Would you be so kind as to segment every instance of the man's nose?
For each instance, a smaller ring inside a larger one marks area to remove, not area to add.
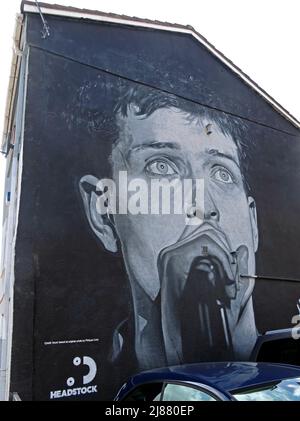
[[[209,191],[206,191],[205,193],[204,208],[204,221],[208,221],[213,220],[219,222],[220,218],[220,213],[212,196]]]

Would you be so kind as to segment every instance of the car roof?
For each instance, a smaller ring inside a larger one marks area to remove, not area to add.
[[[131,387],[147,382],[167,380],[180,381],[188,381],[202,383],[215,388],[223,392],[229,392],[236,389],[245,388],[264,383],[271,383],[283,379],[300,377],[300,367],[282,364],[264,363],[238,362],[219,362],[215,363],[201,363],[173,366],[157,369],[142,372],[130,378]]]

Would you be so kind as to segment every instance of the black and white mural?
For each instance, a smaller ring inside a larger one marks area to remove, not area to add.
[[[15,325],[25,327],[14,332],[14,343],[18,346],[13,354],[12,381],[26,399],[111,399],[128,376],[144,369],[189,362],[249,359],[258,336],[268,330],[291,327],[291,319],[296,313],[300,291],[297,285],[253,280],[256,274],[287,278],[299,278],[300,233],[298,227],[300,174],[299,170],[300,144],[299,131],[196,41],[187,35],[49,17],[53,35],[44,41],[40,38],[38,17],[31,16],[28,23],[28,40],[30,50],[22,190],[16,251],[16,264]],[[29,360],[21,372],[17,369],[26,354]],[[24,321],[17,306],[29,315]],[[25,340],[33,329],[32,341]],[[29,357],[33,351],[35,356],[34,362]]]
[[[95,113],[96,121],[91,121],[101,140],[102,132],[108,132],[116,138],[106,159],[111,166],[112,180],[118,182],[120,175],[127,175],[126,186],[140,203],[133,213],[128,205],[121,214],[110,208],[112,189],[93,174],[84,175],[79,184],[88,223],[104,249],[113,253],[120,253],[124,260],[133,300],[134,348],[139,367],[148,368],[200,359],[231,358],[245,359],[249,356],[256,340],[256,330],[252,302],[253,280],[241,279],[240,275],[255,274],[255,253],[258,247],[258,232],[255,200],[250,194],[243,162],[248,159],[242,143],[247,141],[247,132],[241,121],[169,94],[130,83],[120,85],[120,81],[107,78],[100,74],[97,81],[79,92],[83,103],[78,102],[80,110],[86,110],[85,101],[93,96],[100,99],[102,90],[111,99],[115,93],[110,91],[110,84],[119,86],[118,96],[108,121],[109,127],[101,110]],[[189,206],[175,214],[170,211],[163,213],[160,204],[153,210],[159,200],[150,185],[153,180],[172,180],[175,192],[183,180],[197,180],[204,182],[204,211],[199,215],[189,214]],[[114,358],[122,353],[123,343],[129,338],[122,336],[123,322],[114,333]],[[147,190],[146,201],[141,192],[137,198],[138,189],[130,188],[130,180],[142,180]],[[107,213],[99,213],[97,195],[105,195]],[[193,221],[201,216],[201,222]],[[129,190],[128,204],[131,199]]]

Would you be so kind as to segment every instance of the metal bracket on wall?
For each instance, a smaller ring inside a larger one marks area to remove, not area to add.
[[[300,279],[291,278],[277,277],[268,276],[262,275],[255,275],[243,274],[239,277],[242,278],[246,279],[251,278],[260,280],[277,281],[289,282],[300,283]]]
[[[35,0],[35,3],[38,9],[43,25],[43,30],[41,31],[42,35],[42,38],[45,39],[45,38],[50,36],[50,29],[43,15],[39,4],[37,0]]]

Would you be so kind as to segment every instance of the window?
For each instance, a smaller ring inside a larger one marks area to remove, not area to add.
[[[166,384],[163,394],[163,401],[216,401],[217,399],[213,397],[210,393],[203,390],[198,389],[189,386],[177,384]]]
[[[123,401],[144,401],[142,402],[158,401],[160,400],[163,383],[149,383],[138,387],[124,398]]]
[[[232,393],[235,398],[240,401],[300,401],[300,378],[296,378],[292,379],[288,379],[275,382],[271,384],[264,384],[245,390],[237,390]]]

